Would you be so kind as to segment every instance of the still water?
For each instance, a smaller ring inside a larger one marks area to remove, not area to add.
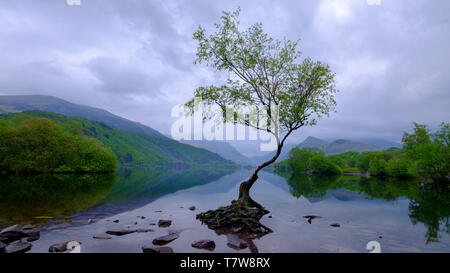
[[[248,247],[240,250],[229,243],[236,239],[231,235],[218,235],[194,218],[197,213],[229,204],[237,195],[240,182],[249,176],[251,171],[240,170],[230,174],[223,171],[201,169],[176,170],[160,168],[156,169],[135,169],[121,170],[115,175],[64,175],[52,176],[36,175],[30,176],[0,175],[0,228],[15,224],[38,224],[41,230],[41,238],[34,242],[30,252],[47,252],[50,245],[71,240],[82,241],[82,252],[142,252],[141,246],[151,246],[154,238],[168,234],[168,229],[181,231],[179,238],[167,244],[176,252],[209,252],[191,247],[193,240],[212,239],[216,244],[215,252],[370,252],[366,248],[368,242],[377,241],[381,247],[381,252],[450,252],[450,192],[448,186],[439,186],[412,180],[408,181],[347,176],[334,177],[282,174],[262,172],[259,180],[252,189],[253,198],[271,211],[260,220],[274,231],[258,239],[246,240]],[[139,229],[154,229],[154,232],[134,233],[106,240],[92,239],[93,236],[112,229]],[[155,224],[160,219],[173,220],[170,228],[160,228]],[[306,215],[321,216],[308,222]],[[332,223],[338,223],[341,227],[331,227]],[[189,210],[190,205],[197,208],[193,211]]]

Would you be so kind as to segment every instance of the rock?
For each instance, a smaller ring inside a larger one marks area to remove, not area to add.
[[[241,240],[237,235],[233,234],[227,234],[227,246],[229,246],[229,247],[237,250],[246,248],[248,245],[245,241]]]
[[[340,227],[340,224],[338,223],[333,223],[331,224],[330,225],[330,226],[335,227]]]
[[[68,242],[54,244],[49,247],[49,252],[65,252],[66,250],[70,250],[75,248],[76,247],[81,245],[81,243],[77,241],[66,241]]]
[[[114,223],[119,223],[119,220],[113,220]]]
[[[380,239],[384,238],[380,235],[380,236],[377,237]]]
[[[162,211],[162,210],[158,210],[154,212],[161,213]]]
[[[93,238],[96,239],[102,239],[106,240],[107,239],[111,239],[112,237],[106,234],[97,234],[99,235],[94,235]]]
[[[20,239],[28,236],[23,232],[23,228],[22,226],[17,224],[6,228],[1,231],[0,234],[0,241],[1,241],[6,244],[10,243],[14,241],[20,240]]]
[[[27,238],[26,236],[28,242],[30,242],[38,240],[40,237],[40,231],[35,229],[33,230],[26,230],[25,233],[27,234]]]
[[[214,250],[216,246],[214,241],[212,240],[198,240],[200,241],[196,241],[191,244],[193,248],[205,249],[211,251],[213,251]]]
[[[153,244],[156,245],[163,245],[167,244],[176,239],[180,236],[179,235],[178,233],[174,233],[167,235],[156,238],[153,240]]]
[[[4,250],[5,253],[24,253],[28,251],[32,248],[32,244],[30,243],[23,242],[19,241],[16,241],[6,246]]]
[[[168,247],[144,247],[146,246],[142,247],[143,253],[174,253],[172,248]]]
[[[117,236],[121,236],[136,232],[136,230],[109,230],[105,232],[108,234]]]
[[[67,250],[67,242],[63,242],[65,243],[60,243],[54,244],[49,247],[49,252],[63,252]]]
[[[95,221],[93,219],[89,218],[87,222],[89,223],[93,223]]]
[[[308,223],[310,224],[312,223],[312,219],[318,219],[322,218],[321,216],[309,215],[303,217],[308,219]]]
[[[268,218],[272,218],[271,214],[270,216],[269,214]]]
[[[154,230],[152,229],[148,229],[140,228],[135,231],[139,233],[154,232]]]
[[[191,206],[190,208],[189,206],[189,210],[193,211],[197,208],[195,206]]]
[[[171,224],[171,220],[166,220],[160,219],[158,222],[158,226],[161,227],[169,227]]]
[[[18,225],[14,225],[3,229],[0,233],[0,241],[6,244],[7,244],[14,241],[20,240],[23,238],[27,238],[28,241],[34,241],[39,239],[40,237],[40,231],[36,229],[35,228],[34,226],[30,225],[24,226]]]
[[[144,216],[139,217],[142,219],[143,219],[147,218]]]

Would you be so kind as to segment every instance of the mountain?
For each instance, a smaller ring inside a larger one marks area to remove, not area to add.
[[[368,144],[388,149],[392,147],[401,148],[404,146],[400,143],[399,143],[387,140],[374,138],[372,139],[364,139],[356,140],[362,143]]]
[[[217,141],[195,140],[183,140],[182,143],[207,150],[217,154],[224,158],[232,161],[240,165],[246,166],[247,165],[251,165],[250,159],[239,152],[229,143],[224,141]]]
[[[354,141],[341,139],[339,139],[334,141],[325,147],[324,151],[326,155],[339,154],[348,151],[366,152],[369,151],[377,151],[384,150],[384,148],[379,147],[372,145]]]
[[[128,120],[101,109],[83,105],[75,104],[52,96],[36,95],[24,95],[22,96],[0,96],[0,113],[14,112],[18,112],[30,110],[38,110],[57,113],[69,116],[76,116],[103,123],[111,127],[134,132],[147,134],[152,136],[156,136],[162,138],[167,138],[157,131],[149,127],[139,123]]]
[[[303,142],[298,145],[297,146],[297,147],[302,148],[308,148],[306,147],[313,148],[318,148],[324,150],[325,150],[328,145],[330,145],[330,142],[317,138],[309,136],[303,141]]]
[[[92,121],[84,118],[63,115],[49,112],[39,111],[24,111],[23,113],[31,116],[49,118],[58,122],[67,128],[79,129],[83,134],[97,139],[102,142],[105,146],[110,147],[117,157],[120,163],[128,165],[139,166],[157,166],[170,165],[174,168],[183,169],[189,168],[189,166],[211,166],[215,168],[233,168],[238,167],[233,162],[224,159],[218,155],[209,151],[180,143],[169,138],[118,129],[96,121]],[[0,114],[0,119],[11,119],[19,113],[7,113],[5,114]]]
[[[293,144],[285,144],[281,153],[279,157],[276,161],[277,162],[281,161],[289,157],[289,152],[292,148],[296,147],[303,148],[318,148],[324,151],[325,155],[329,155],[342,153],[350,150],[359,152],[374,151],[384,150],[384,148],[373,145],[368,144],[355,141],[340,139],[330,142],[314,137],[308,136],[303,142],[297,145]],[[259,164],[270,159],[274,154],[275,152],[271,153],[260,156],[252,157],[250,161],[254,164]]]

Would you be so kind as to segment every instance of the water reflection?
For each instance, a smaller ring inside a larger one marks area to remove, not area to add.
[[[94,175],[90,174],[76,175],[71,174],[57,175],[41,175],[0,175],[0,225],[3,226],[14,224],[42,224],[48,222],[57,217],[70,215],[93,206],[108,194],[114,186],[115,178],[115,174],[100,174]]]
[[[439,241],[439,232],[444,232],[450,234],[450,225],[449,221],[450,213],[450,191],[448,186],[435,183],[424,183],[418,180],[403,180],[392,178],[381,178],[350,176],[328,176],[297,174],[292,175],[281,172],[280,176],[286,178],[287,182],[290,187],[290,191],[293,196],[298,198],[302,196],[306,198],[311,202],[317,202],[324,199],[332,197],[342,201],[349,201],[362,198],[369,199],[381,199],[387,201],[393,201],[401,198],[405,198],[409,199],[409,215],[411,222],[415,225],[422,222],[427,229],[425,236],[427,243],[435,241]]]
[[[215,180],[230,172],[229,170],[209,168],[200,169],[198,168],[178,169],[160,167],[158,168],[122,169],[115,174],[75,174],[53,175],[0,175],[0,228],[14,224],[55,224],[55,228],[62,227],[61,222],[67,225],[83,224],[140,207],[166,194],[199,185],[203,185]]]

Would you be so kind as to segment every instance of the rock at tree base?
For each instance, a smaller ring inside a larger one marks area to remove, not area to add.
[[[210,210],[203,213],[197,214],[196,218],[202,221],[202,223],[208,225],[209,228],[214,230],[223,229],[227,229],[233,232],[252,234],[257,234],[264,235],[273,231],[259,222],[263,215],[269,213],[267,210],[255,208],[241,208],[235,200],[232,204],[226,207],[222,207],[216,210]]]
[[[214,241],[212,240],[200,240],[192,243],[192,247],[201,249],[205,249],[210,251],[214,250],[216,246]]]
[[[172,248],[168,247],[146,247],[144,246],[142,247],[143,253],[174,253]]]
[[[171,220],[166,220],[160,219],[158,222],[158,226],[161,227],[169,227],[171,224]]]
[[[4,250],[5,253],[24,253],[28,251],[32,248],[32,244],[19,241],[16,241],[6,246]]]
[[[178,233],[174,233],[167,235],[156,238],[153,240],[153,244],[156,245],[163,245],[167,244],[176,239],[180,236],[179,235]]]

